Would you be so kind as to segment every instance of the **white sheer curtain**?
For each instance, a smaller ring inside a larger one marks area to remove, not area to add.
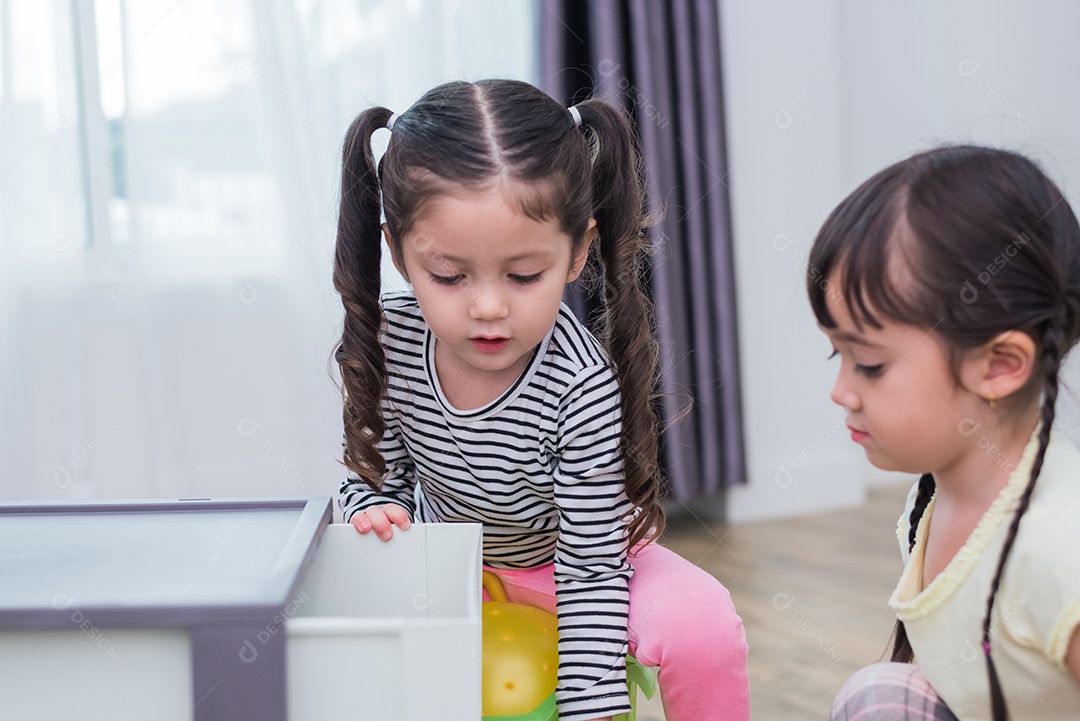
[[[354,0],[160,0],[80,0],[48,3],[0,0],[0,460],[0,500],[333,494],[340,479],[340,399],[329,374],[330,353],[340,325],[340,307],[330,282],[342,135],[355,113],[375,103],[403,110],[426,89],[447,79],[498,76],[531,79],[534,74],[534,11],[527,0]]]

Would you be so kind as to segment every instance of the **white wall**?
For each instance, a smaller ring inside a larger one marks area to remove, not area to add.
[[[803,290],[805,257],[820,224],[835,205],[867,176],[915,151],[951,140],[1008,146],[1036,156],[1062,186],[1075,208],[1080,206],[1080,127],[1075,122],[1080,106],[1070,75],[1080,64],[1075,28],[1080,26],[1080,4],[1068,2],[936,2],[932,0],[823,1],[818,3],[721,0],[721,27],[742,355],[750,483],[731,492],[727,514],[732,523],[857,504],[872,484],[906,479],[873,469],[847,435],[841,410],[827,399],[837,366],[825,362],[829,346],[816,327]],[[1060,412],[1071,435],[1079,437],[1075,397],[1067,397]],[[1066,379],[1079,377],[1073,365]]]

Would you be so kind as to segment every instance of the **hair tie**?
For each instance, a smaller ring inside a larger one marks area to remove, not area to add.
[[[576,127],[581,127],[582,119],[579,111],[576,105],[568,108],[569,113],[574,121]]]
[[[388,131],[393,131],[393,127],[399,117],[397,113],[392,113],[387,121],[385,126]]]

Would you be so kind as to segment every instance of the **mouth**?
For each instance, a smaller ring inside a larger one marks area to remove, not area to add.
[[[851,437],[854,442],[858,443],[870,437],[868,433],[865,432],[850,426],[847,426],[851,433]]]
[[[474,337],[469,339],[476,349],[482,352],[489,353],[498,352],[507,346],[510,342],[510,338],[500,337]]]

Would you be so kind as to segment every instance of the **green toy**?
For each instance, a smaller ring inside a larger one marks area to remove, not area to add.
[[[557,721],[555,690],[557,682],[558,648],[557,618],[550,612],[530,606],[508,602],[502,583],[495,574],[485,570],[482,581],[492,601],[483,604],[482,621],[482,701],[483,721]],[[657,687],[657,670],[641,666],[634,657],[627,654],[627,677],[631,708],[630,713],[615,716],[613,721],[636,721],[636,690],[640,687],[648,699],[653,697]]]

